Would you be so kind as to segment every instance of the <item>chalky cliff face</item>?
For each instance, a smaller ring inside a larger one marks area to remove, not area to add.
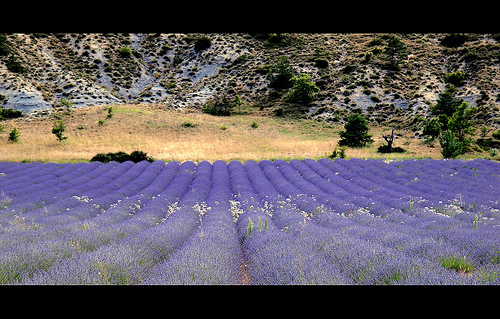
[[[210,46],[199,48],[195,46],[197,37],[182,34],[13,34],[6,37],[12,52],[16,53],[20,62],[26,67],[25,72],[12,72],[1,64],[0,94],[5,96],[5,106],[27,111],[51,108],[59,102],[61,98],[70,96],[74,106],[79,106],[133,102],[160,102],[173,107],[200,106],[207,98],[212,97],[216,89],[215,85],[206,86],[206,79],[219,74],[220,70],[233,62],[238,56],[249,53],[249,48],[243,48],[236,35],[210,35]],[[224,87],[228,80],[218,83],[218,87]]]
[[[171,108],[200,107],[209,99],[226,94],[230,97],[237,95],[246,103],[258,106],[265,112],[273,113],[280,109],[299,109],[313,118],[335,121],[341,120],[345,114],[354,111],[363,111],[371,121],[383,123],[396,115],[412,120],[427,113],[429,104],[435,103],[439,93],[445,90],[446,74],[462,70],[465,75],[464,81],[455,84],[458,88],[456,95],[472,105],[479,107],[483,118],[496,125],[495,119],[500,118],[498,97],[500,80],[498,53],[500,49],[497,35],[469,34],[458,43],[444,41],[446,34],[396,34],[402,45],[390,50],[392,36],[388,34],[8,34],[0,38],[3,45],[0,49],[0,103],[27,113],[60,105],[61,98],[70,96],[74,106],[138,102],[159,103]],[[312,102],[299,105],[285,102],[281,93],[269,87],[266,73],[279,55],[287,56],[296,76],[302,73],[309,74],[320,90]]]
[[[316,160],[291,161],[203,162],[125,162],[61,164],[49,163],[0,163],[0,284],[45,284],[500,284],[500,218],[499,163],[485,160],[405,160],[401,161],[324,159]]]

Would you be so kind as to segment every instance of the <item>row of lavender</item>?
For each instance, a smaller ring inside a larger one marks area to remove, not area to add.
[[[112,163],[45,164],[0,163],[0,282],[6,284],[343,284],[497,284],[500,279],[500,241],[498,225],[500,221],[500,163],[483,160],[405,160],[401,161],[324,159],[316,161],[306,159],[302,161],[221,162],[170,162]]]

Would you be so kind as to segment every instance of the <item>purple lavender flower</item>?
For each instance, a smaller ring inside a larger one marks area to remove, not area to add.
[[[286,161],[208,162],[150,162],[54,164],[31,163],[27,164],[0,162],[0,270],[0,282],[8,284],[345,284],[498,284],[500,259],[500,194],[498,188],[500,163],[484,160],[398,160],[322,159],[317,161],[307,159]]]

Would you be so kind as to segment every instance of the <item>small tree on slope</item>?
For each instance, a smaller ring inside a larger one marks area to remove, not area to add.
[[[69,138],[66,136],[64,136],[64,133],[66,129],[66,127],[61,119],[56,119],[52,129],[52,133],[57,137],[60,142],[63,140]]]

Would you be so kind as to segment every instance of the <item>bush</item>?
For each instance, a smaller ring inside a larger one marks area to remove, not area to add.
[[[149,162],[154,162],[154,159],[142,151],[133,151],[130,155],[122,151],[106,153],[100,153],[94,156],[90,161],[98,161],[103,163],[107,163],[113,161],[122,163],[127,161],[131,161],[137,163],[145,160]]]
[[[217,116],[230,116],[231,111],[234,107],[239,106],[243,103],[237,94],[233,99],[229,99],[225,93],[222,97],[215,95],[214,94],[214,98],[207,101],[203,105],[202,112]]]
[[[407,151],[401,147],[395,147],[389,148],[389,146],[387,145],[382,145],[378,147],[377,152],[382,153],[403,153]]]
[[[454,85],[457,87],[458,87],[462,86],[465,79],[465,74],[463,71],[459,70],[455,71],[457,72],[448,73],[445,75],[444,80],[445,83],[449,83]]]
[[[108,113],[107,116],[108,119],[112,118],[114,114],[114,110],[113,107],[109,107],[107,110]]]
[[[264,75],[268,74],[271,68],[271,66],[269,65],[259,65],[255,68],[255,72],[259,74]]]
[[[69,109],[73,106],[73,102],[71,100],[71,96],[66,97],[62,97],[60,101],[61,106],[63,106],[67,108],[68,109]]]
[[[138,151],[133,151],[130,155],[130,160],[136,163],[143,161],[154,162],[154,160],[152,157],[148,156],[147,157],[147,153],[140,151],[136,150]]]
[[[194,49],[197,51],[201,51],[207,49],[211,46],[211,40],[210,38],[206,36],[202,36],[202,37],[197,38],[194,45]]]
[[[9,46],[9,42],[8,42],[6,34],[2,33],[0,33],[0,56],[5,56],[7,55],[11,52]]]
[[[113,161],[113,160],[121,162],[120,161],[116,159],[123,154],[127,155],[127,154],[123,152],[119,152],[117,153],[99,153],[92,158],[91,159],[90,161],[98,161],[103,163],[107,163]]]
[[[455,257],[439,258],[440,263],[441,261],[441,266],[447,269],[455,270],[455,271],[459,272],[466,273],[470,272],[474,270],[474,264],[466,260],[466,259],[465,255],[463,258],[459,257]]]
[[[311,81],[311,77],[309,74],[301,73],[299,77],[293,77],[291,80],[293,84],[293,88],[291,92],[287,95],[286,100],[292,102],[307,103],[313,100],[316,94],[319,90],[315,83]]]
[[[335,148],[331,155],[327,156],[329,157],[327,158],[334,159],[338,157],[345,159],[345,147],[341,147],[339,151]]]
[[[493,134],[492,132],[492,137],[496,139],[499,139],[500,141],[500,130],[499,130],[495,132]]]
[[[10,109],[0,108],[0,120],[3,119],[17,118],[22,116],[22,111]]]
[[[11,54],[7,60],[5,61],[6,67],[7,65],[8,70],[14,73],[24,73],[27,71],[25,67],[23,65],[18,59],[16,55]]]
[[[126,58],[130,57],[132,54],[132,50],[131,48],[127,46],[124,46],[120,48],[119,53],[121,57]]]
[[[277,33],[269,33],[265,34],[261,34],[256,37],[264,40],[263,45],[268,48],[276,48],[289,46],[294,44],[298,41],[297,40],[291,36],[287,34]]]
[[[194,123],[187,121],[184,122],[180,125],[183,127],[189,128],[198,126],[199,125]]]
[[[322,58],[319,58],[315,60],[315,63],[316,67],[321,68],[327,68],[329,63],[328,62],[327,60]]]
[[[458,47],[462,45],[467,41],[469,37],[467,35],[458,33],[453,33],[446,35],[442,40],[441,38],[440,44],[447,47]]]

